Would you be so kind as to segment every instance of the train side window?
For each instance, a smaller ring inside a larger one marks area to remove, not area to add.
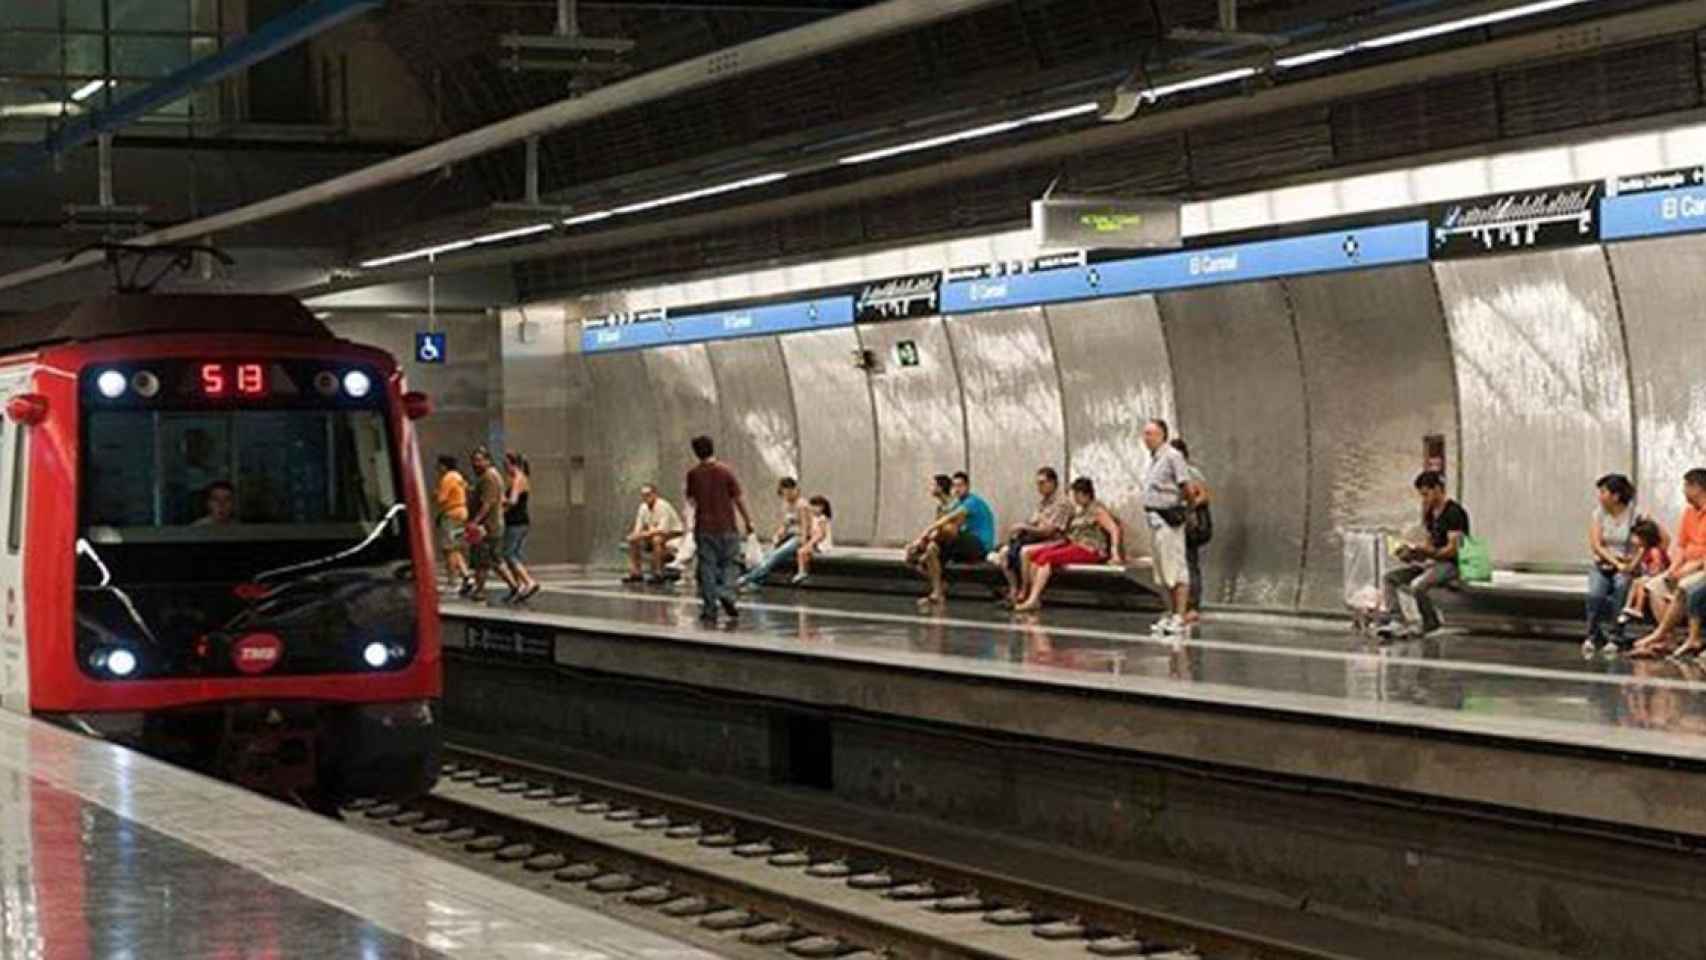
[[[23,520],[24,489],[26,464],[25,450],[27,446],[24,426],[15,423],[12,430],[12,464],[11,491],[7,535],[8,553],[16,554],[20,551]]]

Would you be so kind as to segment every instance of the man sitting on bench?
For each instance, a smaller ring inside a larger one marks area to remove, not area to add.
[[[626,540],[629,557],[629,573],[623,580],[624,584],[644,581],[655,584],[666,580],[664,568],[673,555],[676,541],[684,536],[684,527],[679,514],[673,506],[659,495],[654,485],[645,483],[640,490],[640,504],[636,513],[633,527]],[[642,576],[642,560],[650,565],[650,573]]]
[[[917,602],[923,610],[946,602],[946,588],[943,570],[943,563],[983,563],[995,545],[996,533],[995,517],[987,502],[970,490],[969,475],[962,470],[949,478],[939,475],[933,478],[932,493],[939,503],[936,519],[906,547],[907,563],[927,578],[931,591]]]

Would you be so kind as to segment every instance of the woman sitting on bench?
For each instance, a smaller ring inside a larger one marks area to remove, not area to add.
[[[1111,512],[1096,499],[1093,482],[1088,477],[1078,477],[1070,486],[1075,509],[1066,531],[1066,540],[1028,552],[1024,572],[1028,592],[1022,603],[1015,606],[1015,612],[1033,612],[1040,609],[1040,599],[1056,567],[1071,565],[1098,565],[1107,563],[1112,558],[1123,560],[1124,552],[1120,525]]]

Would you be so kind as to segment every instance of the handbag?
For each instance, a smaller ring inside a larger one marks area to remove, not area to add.
[[[1183,505],[1162,508],[1146,507],[1146,511],[1157,515],[1170,527],[1176,528],[1185,524],[1190,508]]]
[[[1186,541],[1188,546],[1198,547],[1208,544],[1212,539],[1214,530],[1212,514],[1209,504],[1203,503],[1191,508],[1186,519]]]
[[[1487,542],[1481,538],[1465,535],[1459,542],[1457,553],[1458,576],[1464,583],[1481,583],[1492,582],[1493,566]]]

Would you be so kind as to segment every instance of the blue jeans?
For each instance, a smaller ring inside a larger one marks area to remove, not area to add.
[[[698,590],[702,603],[701,618],[710,619],[715,618],[719,601],[734,602],[733,577],[736,560],[740,556],[743,539],[738,533],[707,534],[695,533]]]
[[[1589,638],[1604,639],[1604,623],[1613,621],[1626,602],[1632,583],[1632,577],[1622,573],[1608,574],[1595,565],[1589,570],[1586,604],[1587,634]]]
[[[789,536],[767,553],[758,565],[747,572],[738,582],[748,586],[762,584],[773,570],[784,563],[792,561],[797,554],[801,544],[797,536]]]

